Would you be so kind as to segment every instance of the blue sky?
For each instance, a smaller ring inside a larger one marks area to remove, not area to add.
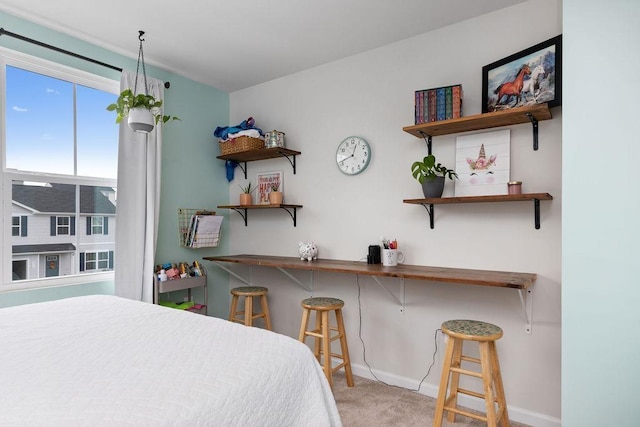
[[[13,67],[6,66],[6,167],[13,169],[74,175],[74,146],[73,87],[72,83]],[[118,127],[115,123],[115,113],[106,111],[106,106],[116,101],[117,95],[82,86],[76,84],[77,98],[77,175],[115,179],[117,175],[117,161]]]

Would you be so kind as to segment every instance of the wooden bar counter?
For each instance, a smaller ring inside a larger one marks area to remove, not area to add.
[[[372,276],[391,277],[429,281],[509,288],[522,290],[526,289],[536,281],[537,275],[533,273],[526,273],[499,271],[424,266],[402,264],[392,267],[387,267],[380,264],[368,264],[363,262],[322,259],[311,261],[305,261],[295,257],[266,256],[262,255],[245,255],[215,256],[203,258],[208,261],[278,268],[319,271]]]

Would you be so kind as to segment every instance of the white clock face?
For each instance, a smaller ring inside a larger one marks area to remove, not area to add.
[[[367,141],[362,138],[354,136],[352,136],[343,140],[339,145],[336,154],[336,160],[338,168],[344,173],[348,175],[355,175],[360,173],[366,169],[369,164],[371,156],[371,150]]]

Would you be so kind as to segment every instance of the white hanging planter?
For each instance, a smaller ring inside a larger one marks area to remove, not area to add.
[[[143,133],[147,133],[153,130],[154,126],[154,117],[152,113],[148,109],[144,108],[134,108],[130,110],[128,116],[128,124],[131,129],[135,132]]]

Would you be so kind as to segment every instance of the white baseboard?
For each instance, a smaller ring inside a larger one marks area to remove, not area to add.
[[[509,416],[510,420],[528,425],[534,427],[561,427],[561,420],[547,415],[508,405]],[[417,390],[420,381],[373,369],[371,369],[378,379],[386,383],[406,388],[410,390]],[[484,403],[480,400],[464,395],[459,395],[459,399],[460,405],[472,409],[479,411],[484,412],[485,408]],[[352,374],[375,381],[376,379],[372,374],[368,367],[356,364],[352,364]],[[423,383],[418,393],[437,399],[438,387],[427,383]]]

